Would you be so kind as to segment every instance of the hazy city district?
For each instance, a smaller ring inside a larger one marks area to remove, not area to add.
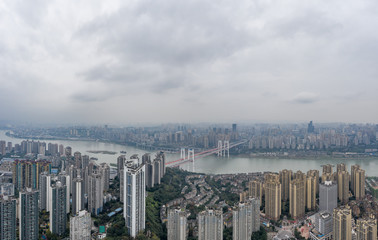
[[[173,240],[188,239],[211,240],[232,239],[236,240],[257,239],[370,240],[377,240],[378,194],[378,175],[367,176],[364,169],[355,164],[349,166],[340,162],[344,158],[374,158],[377,152],[377,125],[347,125],[327,126],[315,128],[311,121],[307,126],[272,126],[266,125],[238,127],[235,123],[231,128],[209,127],[164,126],[157,128],[72,127],[68,128],[7,128],[7,136],[32,139],[23,141],[12,137],[13,142],[0,140],[0,239],[74,239],[166,239]],[[196,158],[214,155],[225,159],[231,155],[246,154],[252,157],[258,155],[281,157],[289,155],[298,156],[324,156],[340,158],[337,164],[330,163],[320,166],[321,170],[309,169],[305,172],[283,169],[278,172],[267,171],[232,174],[210,174],[196,173],[195,166]],[[106,141],[136,146],[143,149],[162,149],[153,153],[137,154],[100,149],[87,152],[94,153],[114,156],[113,164],[102,163],[101,159],[90,157],[62,144],[52,143],[47,139],[83,139],[87,140]],[[168,160],[167,155],[180,151],[180,159]]]

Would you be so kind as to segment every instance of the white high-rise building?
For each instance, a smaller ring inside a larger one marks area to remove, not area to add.
[[[145,229],[145,199],[146,195],[145,190],[145,167],[143,164],[139,164],[139,159],[133,159],[125,162],[123,183],[124,216],[125,220],[129,233],[131,237],[135,237],[138,233],[140,231]]]
[[[78,177],[73,180],[72,188],[72,213],[75,214],[80,211],[83,210],[84,206],[84,196],[83,185],[83,181],[79,175]]]
[[[258,231],[260,227],[260,200],[253,198],[248,200],[244,203],[239,203],[239,208],[233,211],[233,240],[247,240],[251,239],[252,233]]]
[[[84,210],[78,212],[78,214],[70,218],[70,240],[90,240],[91,238],[91,217],[90,213]]]
[[[187,218],[186,213],[185,211],[181,211],[181,209],[173,209],[168,211],[168,222],[167,226],[168,236],[168,240],[186,240],[187,238],[187,233],[186,235],[187,229]]]
[[[222,240],[223,238],[223,218],[222,211],[214,210],[207,210],[198,214],[197,218],[198,220],[198,240]]]

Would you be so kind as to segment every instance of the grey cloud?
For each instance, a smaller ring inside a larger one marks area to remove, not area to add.
[[[88,92],[86,93],[77,93],[72,95],[72,99],[73,99],[80,102],[98,102],[106,100],[111,96],[110,94],[106,95],[100,96],[99,95]]]
[[[300,11],[298,14],[294,14],[286,19],[281,21],[275,26],[278,30],[278,36],[282,36],[293,37],[297,34],[306,34],[314,38],[327,38],[331,36],[337,31],[342,29],[343,25],[335,19],[332,19],[326,12],[311,8]]]
[[[31,1],[6,1],[4,2],[8,2],[10,8],[14,9],[15,11],[18,15],[21,20],[26,24],[34,28],[37,28],[41,23],[48,12],[47,11],[49,4],[53,1],[45,0],[35,0]]]
[[[289,121],[297,121],[298,115],[315,120],[338,121],[342,112],[354,112],[350,115],[343,115],[345,121],[376,121],[378,116],[376,112],[366,115],[363,110],[376,108],[378,77],[377,19],[378,2],[374,0],[358,1],[309,1],[293,0],[288,2],[252,1],[246,0],[198,1],[150,0],[110,2],[105,4],[91,0],[84,0],[79,2],[61,1],[40,1],[28,3],[9,1],[0,6],[0,28],[3,34],[0,40],[0,105],[7,116],[37,119],[40,112],[53,121],[55,116],[60,116],[59,121],[71,121],[66,117],[72,113],[81,121],[108,121],[109,116],[117,116],[123,122],[126,116],[119,111],[129,109],[135,119],[151,119],[150,113],[159,110],[153,121],[224,121],[233,118],[244,120],[260,118],[266,120],[276,120],[283,116]],[[328,115],[329,109],[341,110]],[[313,104],[314,108],[308,111],[308,104]]]
[[[299,93],[294,97],[292,101],[295,103],[304,104],[310,104],[315,102],[319,100],[319,96],[317,94],[309,92],[303,92]]]
[[[101,51],[111,52],[122,60],[131,61],[141,61],[175,65],[198,64],[209,61],[213,61],[219,57],[225,57],[241,49],[253,40],[248,32],[237,27],[227,20],[227,13],[220,11],[216,11],[217,4],[207,1],[198,1],[180,2],[167,0],[169,1],[141,1],[134,7],[127,6],[120,9],[116,14],[96,19],[83,27],[77,34],[85,39],[99,38],[101,43]]]

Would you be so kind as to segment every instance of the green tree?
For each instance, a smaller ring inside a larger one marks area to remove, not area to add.
[[[264,227],[260,226],[260,227],[259,231],[255,232],[252,233],[252,235],[251,240],[267,240],[267,233]]]
[[[301,236],[301,235],[297,228],[295,228],[294,235],[297,240],[305,240],[305,238]]]
[[[232,227],[226,228],[228,227],[224,228],[223,235],[223,239],[226,240],[232,240],[233,238],[233,229]]]

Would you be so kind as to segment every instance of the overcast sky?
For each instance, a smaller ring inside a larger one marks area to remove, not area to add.
[[[0,119],[35,122],[58,123],[123,124],[139,122],[299,122],[312,120],[316,122],[378,122],[378,0],[318,0],[314,1],[292,0],[245,0],[231,1],[197,0],[179,1],[175,0],[85,1],[45,0],[28,1],[2,0],[0,4]]]

